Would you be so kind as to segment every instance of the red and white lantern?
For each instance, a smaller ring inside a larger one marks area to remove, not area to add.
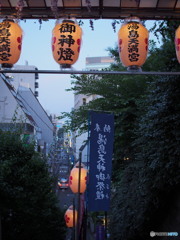
[[[149,34],[147,29],[141,24],[139,19],[135,17],[127,19],[120,29],[118,33],[118,39],[119,53],[120,59],[123,65],[131,70],[138,70],[144,63],[146,59],[148,51],[148,42]]]
[[[78,193],[79,174],[80,166],[79,167],[79,162],[78,162],[71,171],[70,174],[69,181],[69,185],[73,193]],[[81,164],[80,179],[80,193],[84,193],[86,189],[87,181],[87,170],[83,164]]]
[[[53,30],[52,35],[52,50],[53,56],[56,62],[62,66],[60,67],[67,68],[68,68],[76,62],[79,56],[80,49],[81,45],[82,34],[82,30],[79,25],[74,22],[76,21],[70,20],[63,20],[62,23],[56,25]]]
[[[179,26],[176,31],[175,36],[175,44],[176,54],[179,64],[180,62],[180,26]]]
[[[67,228],[68,227],[75,227],[77,223],[77,210],[74,209],[73,211],[73,205],[71,205],[66,211],[64,216]]]
[[[11,20],[4,20],[4,21],[0,23],[0,64],[2,64],[2,67],[12,67],[19,59],[21,52],[22,40],[22,36],[23,32],[21,28],[18,24]]]

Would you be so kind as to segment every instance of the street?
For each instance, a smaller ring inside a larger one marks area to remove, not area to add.
[[[73,204],[73,199],[74,195],[70,189],[69,188],[67,189],[58,189],[57,192],[58,199],[59,201],[59,205],[62,210],[64,210],[68,209],[69,206]]]

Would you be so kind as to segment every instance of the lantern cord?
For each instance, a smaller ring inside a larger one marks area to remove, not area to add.
[[[91,12],[91,1],[90,0],[86,0],[86,4],[87,6],[88,12]]]
[[[56,19],[58,19],[58,9],[57,4],[58,0],[51,0],[51,9]]]
[[[21,18],[21,14],[25,4],[24,5],[24,0],[19,0],[17,3],[16,7],[17,13],[17,19],[20,19]]]

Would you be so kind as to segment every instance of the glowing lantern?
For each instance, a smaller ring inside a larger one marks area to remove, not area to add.
[[[79,168],[79,163],[77,163],[71,171],[70,174],[69,181],[69,185],[73,193],[78,193],[78,184],[79,176],[79,172],[80,166]],[[83,166],[85,165],[81,164],[80,179],[80,193],[84,193],[86,189],[87,175],[87,169]]]
[[[124,66],[128,67],[129,70],[136,70],[140,68],[144,63],[146,59],[148,51],[148,42],[149,34],[147,29],[141,24],[139,19],[137,18],[128,18],[124,24],[123,24],[118,33],[118,39],[119,53],[121,61]]]
[[[179,63],[180,63],[180,26],[179,26],[176,31],[175,36],[175,45],[177,58]]]
[[[66,211],[64,216],[67,228],[68,227],[72,227],[76,226],[77,220],[77,210],[74,209],[74,214],[73,211],[73,205],[71,205]]]
[[[22,34],[23,32],[21,28],[18,24],[11,20],[4,20],[4,21],[0,23],[0,64],[2,64],[2,67],[12,67],[19,59],[21,52],[22,38]]]
[[[78,60],[81,44],[82,31],[79,25],[74,22],[75,21],[69,20],[63,20],[63,22],[55,26],[52,33],[52,50],[53,56],[56,62],[60,64],[62,68],[68,68]]]

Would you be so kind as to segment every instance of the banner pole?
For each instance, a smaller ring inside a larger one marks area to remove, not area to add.
[[[107,211],[105,211],[105,240],[107,240]]]
[[[75,240],[75,200],[73,197],[73,240]]]
[[[76,236],[76,240],[79,240],[80,238],[79,234],[80,232],[80,225],[81,209],[81,205],[80,196],[81,198],[80,188],[81,180],[80,182],[81,176],[81,167],[82,157],[82,153],[80,150],[79,157],[79,167],[78,182],[78,196],[77,209],[78,207],[77,212],[77,221]]]

